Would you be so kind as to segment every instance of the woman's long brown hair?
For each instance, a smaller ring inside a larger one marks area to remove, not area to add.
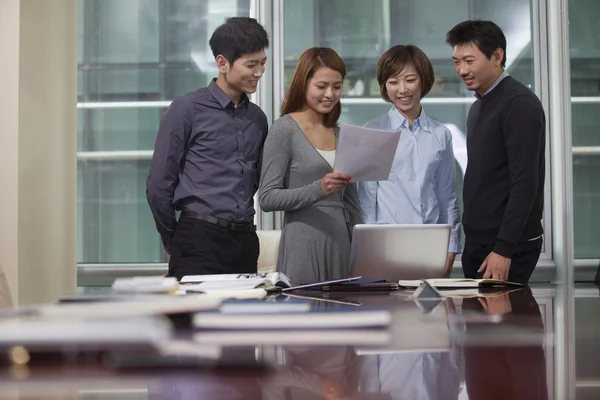
[[[319,68],[323,67],[327,67],[340,73],[343,80],[346,75],[346,69],[345,64],[341,58],[333,49],[324,47],[314,47],[307,50],[300,56],[289,88],[286,94],[281,107],[281,115],[301,111],[305,108],[306,98],[306,93],[308,82]],[[335,127],[341,113],[341,105],[339,101],[334,107],[332,111],[323,115],[323,122],[326,127]]]

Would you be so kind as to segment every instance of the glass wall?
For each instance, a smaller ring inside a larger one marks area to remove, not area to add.
[[[78,145],[78,263],[83,264],[165,263],[166,259],[145,198],[145,181],[160,116],[173,98],[207,84],[216,73],[208,39],[213,30],[229,16],[248,16],[256,3],[269,9],[273,2],[241,0],[79,0]],[[436,81],[424,104],[427,114],[448,126],[452,130],[457,169],[463,171],[466,165],[465,130],[466,115],[473,98],[455,73],[451,58],[451,50],[444,42],[445,33],[455,24],[466,19],[492,19],[504,29],[508,40],[507,71],[543,97],[545,73],[538,37],[545,38],[546,32],[538,32],[538,4],[544,0],[443,0],[281,0],[284,21],[260,21],[267,27],[281,25],[283,34],[276,38],[270,29],[272,48],[283,48],[282,59],[274,60],[275,69],[283,66],[283,91],[272,93],[269,88],[279,87],[268,73],[263,97],[268,96],[275,116],[300,54],[314,45],[332,47],[345,59],[349,76],[345,83],[341,123],[362,124],[389,109],[390,105],[380,100],[375,75],[376,61],[386,49],[395,44],[415,44],[424,50],[434,65]],[[570,21],[574,194],[575,256],[580,259],[600,259],[600,247],[595,245],[600,235],[600,82],[600,31],[596,30],[594,17],[600,10],[600,2],[593,0],[569,0]],[[462,188],[462,174],[457,174],[457,185]],[[262,217],[262,221],[271,221],[271,214]]]
[[[289,86],[294,69],[300,54],[309,47],[316,46],[333,47],[345,61],[347,68],[347,78],[345,83],[341,123],[361,125],[387,111],[392,106],[380,99],[380,92],[375,73],[378,59],[389,47],[399,44],[412,44],[421,48],[428,56],[433,64],[436,80],[432,90],[423,101],[425,113],[444,124],[452,131],[457,169],[463,173],[457,175],[457,188],[461,207],[462,178],[466,167],[466,119],[473,97],[456,73],[451,59],[452,50],[445,42],[445,35],[455,24],[468,19],[492,19],[503,29],[507,37],[507,72],[539,93],[535,86],[532,13],[530,0],[508,0],[501,2],[493,0],[482,0],[475,2],[464,0],[370,0],[284,0],[284,12],[285,89]]]
[[[209,34],[229,16],[249,16],[250,0],[79,0],[79,82],[78,105],[79,109],[78,164],[78,263],[144,263],[165,262],[166,258],[145,198],[145,182],[160,116],[173,98],[206,85],[216,73],[213,56],[208,45]]]
[[[573,175],[575,257],[579,259],[600,259],[600,99],[600,30],[598,30],[596,16],[600,11],[600,3],[596,0],[569,0],[570,53],[572,116]]]

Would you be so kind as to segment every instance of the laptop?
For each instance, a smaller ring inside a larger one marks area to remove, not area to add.
[[[449,245],[451,228],[449,224],[360,224],[354,226],[351,246],[350,265],[350,276],[359,276],[371,278],[385,279],[391,281],[443,278]]]

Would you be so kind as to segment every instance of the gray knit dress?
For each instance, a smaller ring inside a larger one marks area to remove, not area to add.
[[[351,235],[353,226],[358,223],[363,223],[355,184],[351,184],[329,197],[325,196],[320,186],[320,181],[323,176],[332,172],[331,166],[312,145],[293,118],[285,114],[271,126],[264,145],[260,187],[259,192],[259,204],[263,211],[284,211],[284,220],[277,264],[277,270],[287,275],[294,284],[342,278],[348,277]],[[336,127],[335,132],[337,138],[339,131]]]

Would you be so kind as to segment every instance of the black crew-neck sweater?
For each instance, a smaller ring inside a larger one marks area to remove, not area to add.
[[[545,169],[545,114],[540,101],[531,90],[508,75],[489,93],[475,101],[469,112],[467,123],[467,148],[468,162],[463,185],[463,224],[467,243],[495,244],[493,251],[510,259],[517,242],[536,238],[543,234],[542,221]]]

